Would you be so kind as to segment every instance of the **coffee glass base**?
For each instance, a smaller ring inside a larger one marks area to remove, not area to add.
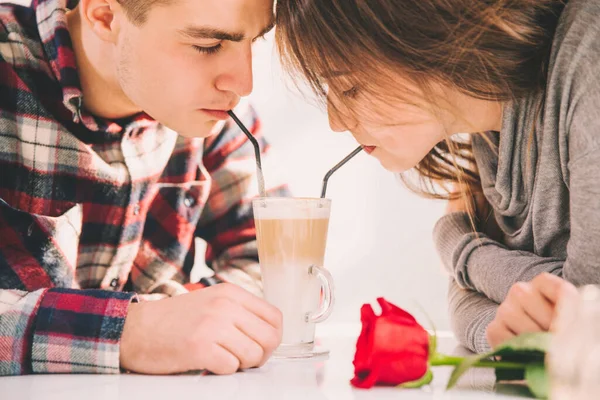
[[[316,345],[313,343],[307,343],[303,344],[289,345],[284,344],[280,345],[273,353],[272,357],[279,360],[286,359],[298,359],[321,358],[327,358],[329,355],[329,350],[321,346]]]

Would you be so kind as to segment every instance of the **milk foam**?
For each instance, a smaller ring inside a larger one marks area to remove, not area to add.
[[[302,201],[303,200],[291,202],[286,199],[271,201],[267,200],[263,207],[261,199],[254,202],[254,217],[257,219],[325,219],[329,218],[330,212],[330,204],[326,199],[319,203],[314,199]]]

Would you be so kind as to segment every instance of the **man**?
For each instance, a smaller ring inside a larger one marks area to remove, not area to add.
[[[80,0],[35,0],[30,8],[13,5],[0,5],[0,264],[0,375],[35,373],[118,373],[121,369],[154,375],[205,369],[218,374],[263,365],[282,337],[280,312],[256,296],[259,276],[250,199],[257,195],[252,145],[230,121],[225,124],[227,111],[252,91],[252,43],[273,27],[273,0]],[[196,236],[208,241],[207,262],[215,271],[215,277],[189,286]],[[239,115],[256,135],[260,124],[247,106]],[[284,185],[271,188],[271,195],[285,191]],[[207,287],[189,292],[186,288]]]

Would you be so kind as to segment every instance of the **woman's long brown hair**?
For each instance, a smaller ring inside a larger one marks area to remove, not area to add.
[[[474,98],[496,101],[510,101],[544,91],[552,41],[559,17],[567,0],[277,0],[276,13],[277,29],[276,33],[277,45],[285,68],[301,81],[308,81],[311,89],[326,102],[328,93],[339,95],[348,89],[349,82],[329,78],[332,74],[348,76],[360,90],[383,102],[406,95],[411,89],[394,86],[398,75],[416,85],[424,94],[432,93],[432,84],[439,83],[455,88]],[[409,187],[420,194],[436,198],[454,198],[461,194],[451,189],[457,183],[462,187],[481,187],[469,141],[461,141],[448,138],[436,146],[415,168],[420,179]],[[429,104],[441,107],[451,106],[429,97]]]

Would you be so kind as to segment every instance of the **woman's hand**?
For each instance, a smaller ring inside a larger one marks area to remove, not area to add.
[[[510,338],[524,333],[548,331],[554,319],[556,304],[561,297],[576,292],[576,288],[570,283],[554,275],[547,273],[543,273],[535,278],[530,282],[519,282],[512,286],[505,300],[499,307],[495,318],[487,328],[487,341],[493,349]]]

